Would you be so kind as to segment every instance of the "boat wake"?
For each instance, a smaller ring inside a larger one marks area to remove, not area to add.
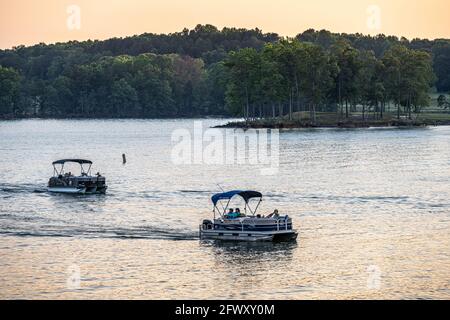
[[[213,191],[203,190],[179,190],[180,193],[196,193],[205,194],[209,194]]]
[[[22,229],[4,228],[0,227],[0,235],[8,236],[29,237],[42,237],[89,238],[122,239],[138,239],[161,240],[183,241],[190,240],[199,240],[198,233],[193,231],[182,231],[178,230],[162,229],[151,227],[122,228],[88,227],[53,226],[44,226],[34,229]]]
[[[28,193],[39,192],[43,191],[44,192],[46,191],[45,187],[39,187],[37,190],[36,185],[32,184],[10,184],[0,183],[0,194],[3,193],[7,194],[24,193]]]

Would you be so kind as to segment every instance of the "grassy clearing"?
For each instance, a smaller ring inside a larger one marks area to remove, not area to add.
[[[416,126],[439,125],[450,125],[450,113],[422,113],[413,115],[413,119],[409,119],[405,116],[401,116],[398,120],[395,113],[385,113],[382,119],[373,114],[366,114],[364,121],[361,113],[356,112],[351,114],[349,118],[343,118],[340,113],[318,112],[316,115],[316,120],[315,124],[311,121],[309,112],[297,112],[293,114],[291,121],[287,116],[281,118],[259,119],[237,122],[231,122],[222,127],[247,128],[297,128],[320,127],[331,127],[354,128],[363,127]]]
[[[410,120],[402,111],[400,119],[397,119],[397,110],[394,105],[388,103],[382,118],[377,114],[372,111],[366,111],[363,119],[362,107],[358,106],[350,114],[348,118],[340,113],[332,112],[316,112],[316,120],[314,125],[310,118],[309,111],[293,112],[291,121],[287,115],[282,117],[248,120],[250,121],[232,122],[221,127],[250,128],[296,128],[319,127],[341,127],[345,128],[360,127],[404,126],[450,125],[450,109],[445,109],[438,106],[437,99],[441,93],[430,93],[430,105],[422,109],[420,113],[413,113]],[[443,94],[447,97],[447,101],[450,101],[450,94]]]

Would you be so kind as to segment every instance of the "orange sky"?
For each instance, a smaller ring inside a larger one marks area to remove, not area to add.
[[[104,39],[116,36],[125,36],[147,32],[166,33],[180,31],[185,27],[192,28],[199,23],[210,23],[219,27],[230,26],[251,28],[258,27],[266,32],[276,32],[282,35],[292,36],[309,28],[322,29],[338,32],[373,34],[382,33],[412,38],[416,37],[427,38],[450,38],[450,0],[278,0],[146,0],[0,0],[0,48],[8,48],[22,44],[29,45],[41,42],[50,43],[71,40]],[[77,5],[80,9],[80,29],[69,29],[67,25],[68,14],[66,9],[70,5]],[[372,28],[378,24],[368,23],[373,20],[367,10],[370,5],[376,5],[380,10],[379,29]]]

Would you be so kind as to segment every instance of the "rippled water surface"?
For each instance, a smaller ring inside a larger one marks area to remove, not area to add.
[[[193,129],[195,120],[76,120],[27,120],[0,122],[0,298],[237,298],[260,299],[343,298],[450,298],[450,126],[415,129],[303,130],[280,132],[280,165],[276,175],[262,175],[259,167],[248,165],[173,165],[171,158],[172,147],[171,134],[176,129]],[[197,233],[199,221],[211,215],[210,194],[220,191],[218,184],[227,189],[257,189],[265,195],[260,211],[266,213],[276,208],[292,217],[300,234],[296,243],[260,244],[199,242]],[[48,194],[45,189],[48,178],[52,175],[51,161],[71,157],[87,158],[94,161],[93,170],[104,174],[110,187],[104,196],[72,196]],[[226,120],[202,120],[205,128]],[[81,281],[74,284],[73,276],[79,273]],[[127,155],[127,165],[122,164],[122,152]]]

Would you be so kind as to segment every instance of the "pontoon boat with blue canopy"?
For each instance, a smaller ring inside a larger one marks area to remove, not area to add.
[[[211,198],[213,205],[213,212],[214,216],[213,221],[209,220],[204,220],[200,227],[199,226],[201,239],[229,240],[248,241],[296,240],[297,232],[293,229],[292,220],[289,216],[280,216],[277,210],[266,216],[262,216],[256,212],[262,200],[262,195],[259,191],[245,190],[233,190],[231,191],[215,194]],[[227,213],[231,199],[237,195],[244,200],[244,212],[239,212]],[[257,199],[257,203],[253,210],[249,204],[251,199]]]
[[[49,180],[48,185],[48,191],[51,192],[63,193],[82,194],[105,193],[107,188],[105,178],[98,172],[95,176],[91,176],[91,171],[92,161],[83,159],[61,159],[53,162],[54,174]],[[70,172],[64,172],[64,165],[69,162],[80,164],[81,172],[77,177]]]

